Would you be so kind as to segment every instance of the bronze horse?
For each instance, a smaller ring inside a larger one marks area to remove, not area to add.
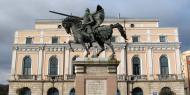
[[[85,29],[82,29],[82,23],[80,19],[73,17],[66,17],[62,22],[62,24],[68,34],[71,34],[71,30],[74,37],[74,41],[70,40],[69,41],[68,43],[70,47],[72,50],[73,51],[74,51],[71,45],[71,43],[77,43],[82,44],[82,45],[87,52],[85,56],[86,58],[90,54],[89,50],[92,45],[91,37],[90,36],[86,31]],[[126,34],[124,29],[121,24],[117,23],[115,24],[107,25],[103,25],[95,28],[93,32],[93,33],[95,40],[101,48],[100,52],[99,50],[98,53],[94,56],[99,56],[101,52],[105,50],[104,44],[106,44],[110,47],[112,51],[112,56],[111,54],[110,58],[114,58],[114,56],[115,52],[112,44],[111,43],[111,39],[113,31],[113,28],[117,28],[119,31],[122,37],[126,40]],[[85,43],[87,43],[89,44],[88,48]]]

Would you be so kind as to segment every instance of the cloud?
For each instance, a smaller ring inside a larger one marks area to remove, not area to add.
[[[190,1],[188,0],[0,0],[0,7],[1,5],[0,12],[0,49],[0,75],[5,76],[10,69],[11,63],[11,49],[13,41],[14,36],[14,32],[18,29],[29,29],[33,28],[36,19],[51,19],[64,18],[61,16],[49,13],[48,11],[51,10],[62,12],[68,14],[72,13],[73,15],[82,16],[84,12],[85,8],[90,8],[91,11],[94,12],[96,7],[98,4],[102,5],[105,10],[106,16],[116,16],[120,13],[122,17],[133,18],[159,18],[160,22],[160,26],[165,27],[179,27],[179,38],[182,43],[181,48],[182,51],[190,49],[189,37],[190,33],[190,27],[189,29],[190,21]],[[7,79],[1,79],[0,84]],[[2,78],[7,78],[6,76]]]

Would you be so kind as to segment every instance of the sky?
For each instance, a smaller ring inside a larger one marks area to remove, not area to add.
[[[84,11],[87,7],[93,12],[95,11],[97,4],[101,5],[104,9],[107,17],[117,17],[119,13],[121,17],[130,18],[150,18],[150,19],[154,18],[159,19],[160,23],[160,27],[177,27],[179,34],[179,39],[181,43],[181,52],[185,51],[190,49],[190,0],[0,0],[0,76],[1,76],[0,80],[0,84],[7,84],[7,81],[10,75],[11,65],[12,48],[15,30],[30,29],[34,29],[34,24],[36,19],[60,19],[64,17],[57,15],[48,12],[51,10],[60,12],[73,15],[80,16],[84,15]]]

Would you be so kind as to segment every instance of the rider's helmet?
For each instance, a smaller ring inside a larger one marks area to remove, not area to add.
[[[88,8],[87,7],[85,11],[89,13],[90,13],[90,9]]]

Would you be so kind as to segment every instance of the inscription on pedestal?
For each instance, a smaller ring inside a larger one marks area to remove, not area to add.
[[[107,95],[107,81],[105,80],[86,80],[86,95]]]

